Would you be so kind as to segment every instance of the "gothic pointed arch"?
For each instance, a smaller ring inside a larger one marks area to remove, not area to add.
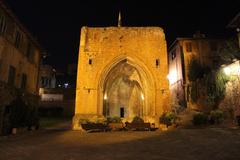
[[[133,118],[134,116],[138,116],[143,117],[152,115],[151,116],[155,114],[155,98],[154,100],[155,94],[155,85],[153,80],[152,82],[152,75],[146,66],[141,61],[136,58],[131,57],[122,55],[117,57],[110,62],[103,70],[100,77],[99,82],[99,89],[98,96],[99,104],[98,108],[99,114],[103,114],[104,116],[108,116],[112,117],[117,116],[121,116],[121,108],[124,108],[124,117],[129,118]]]

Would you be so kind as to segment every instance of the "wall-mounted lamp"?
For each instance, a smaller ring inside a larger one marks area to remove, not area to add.
[[[108,98],[106,92],[104,95],[104,100],[107,100]]]
[[[177,82],[177,73],[175,69],[172,69],[168,75],[167,74],[167,78],[169,81],[170,85],[175,84],[173,83]]]
[[[141,94],[141,99],[144,100],[145,98],[142,92]]]
[[[226,75],[229,76],[239,76],[240,74],[240,61],[235,61],[235,62],[229,65],[225,66],[223,66],[223,70]]]

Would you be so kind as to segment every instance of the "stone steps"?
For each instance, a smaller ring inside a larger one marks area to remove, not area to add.
[[[184,112],[179,113],[178,117],[180,118],[179,125],[182,126],[191,126],[192,124],[193,115],[196,113],[197,113],[197,112],[188,108],[183,111]]]

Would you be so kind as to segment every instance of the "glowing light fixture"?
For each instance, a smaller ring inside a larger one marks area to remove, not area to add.
[[[237,61],[229,65],[224,67],[223,70],[226,75],[231,76],[239,76],[240,74],[240,65],[239,61]]]
[[[224,72],[226,75],[230,75],[231,71],[230,67],[226,66],[228,67],[225,67],[223,68]]]
[[[171,71],[170,72],[167,77],[171,86],[173,84],[177,81],[177,73],[175,69],[174,69]]]
[[[142,92],[141,94],[141,99],[144,100],[145,98]]]
[[[68,88],[69,84],[68,83],[64,83],[64,88]]]
[[[105,100],[109,99],[107,98],[107,94],[105,92],[104,99]]]

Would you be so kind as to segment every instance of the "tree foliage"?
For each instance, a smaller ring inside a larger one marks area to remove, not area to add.
[[[201,65],[198,61],[196,57],[193,57],[191,61],[190,61],[188,73],[188,79],[191,81],[197,81],[195,80],[200,79],[204,77],[204,75],[208,73],[209,71],[209,69],[206,65],[206,67]]]
[[[204,79],[206,90],[207,88],[207,95],[206,100],[208,105],[214,108],[216,108],[221,100],[225,97],[226,87],[226,85],[225,85],[228,81],[229,80],[227,76],[226,76],[222,70],[218,70],[216,71],[212,71],[208,74],[206,76]]]
[[[226,41],[221,45],[221,46],[218,51],[219,56],[220,60],[219,62],[222,64],[231,63],[234,59],[238,59],[239,61],[240,57],[240,48],[239,48],[237,39],[230,39]]]
[[[188,77],[191,82],[191,100],[196,103],[198,102],[199,97],[205,97],[204,99],[206,105],[212,108],[216,108],[221,100],[224,98],[225,94],[226,86],[224,85],[228,82],[228,78],[221,69],[210,70],[209,68],[205,67],[204,67],[198,62],[196,58],[193,58],[190,62],[189,66],[189,70]],[[198,91],[200,90],[198,89],[204,90],[205,88],[205,95],[199,95]]]
[[[199,63],[196,58],[193,58],[190,62],[189,66],[188,79],[191,81],[195,81],[200,78],[202,77],[202,72],[201,74],[202,67]]]

